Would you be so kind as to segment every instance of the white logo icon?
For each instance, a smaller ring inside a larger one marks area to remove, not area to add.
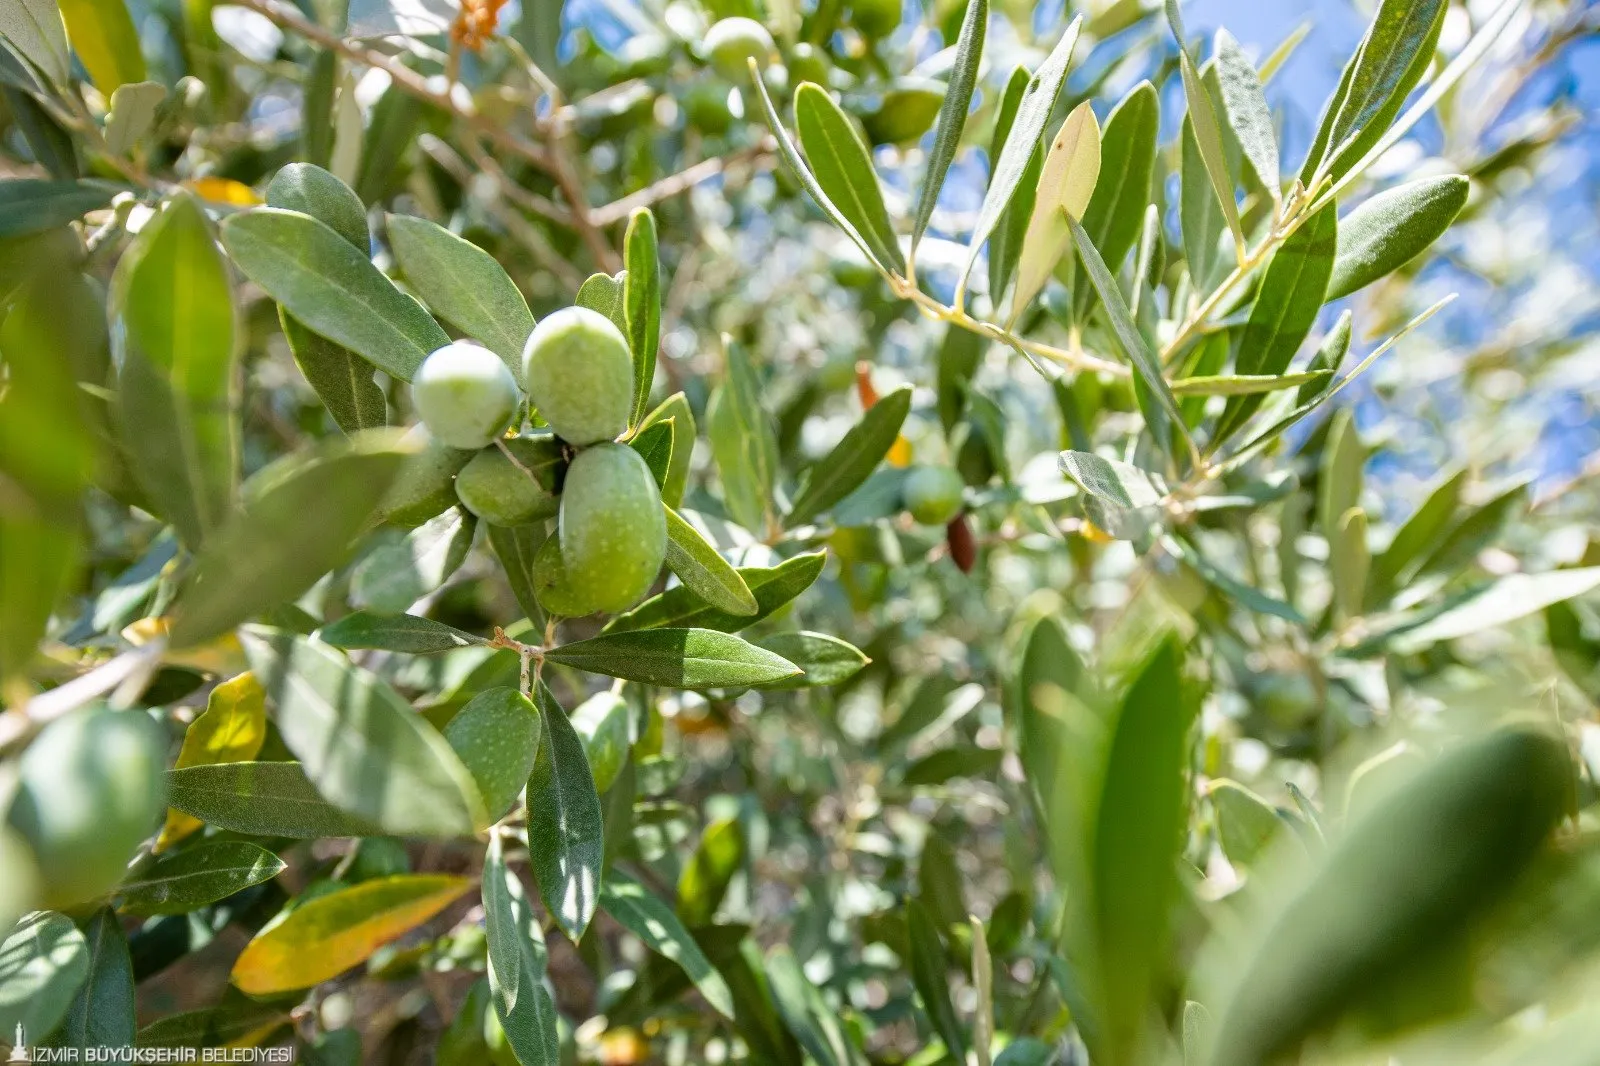
[[[14,1045],[6,1061],[7,1064],[25,1064],[33,1062],[32,1057],[26,1046],[26,1039],[23,1026],[19,1021],[15,1028]]]

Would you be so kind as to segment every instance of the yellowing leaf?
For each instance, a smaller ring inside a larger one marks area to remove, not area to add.
[[[904,436],[898,436],[888,452],[886,458],[890,465],[899,468],[909,467],[912,462],[912,451],[910,443]]]
[[[59,5],[72,46],[97,88],[108,98],[121,85],[145,81],[147,74],[138,34],[127,6],[122,0],[61,0]]]
[[[205,177],[186,181],[184,186],[206,201],[213,203],[244,207],[260,206],[264,201],[248,186],[235,180],[215,177]]]
[[[162,660],[163,664],[187,667],[206,673],[229,675],[235,674],[247,667],[242,647],[235,635],[230,632],[202,645],[175,650],[170,648],[163,651]],[[121,631],[121,636],[135,646],[141,646],[159,638],[166,638],[170,630],[170,619],[147,617],[131,623]]]
[[[231,974],[232,983],[249,995],[262,996],[311,987],[365,961],[379,948],[435,916],[473,887],[470,879],[443,875],[398,875],[364,882],[308,901],[256,936],[238,957]]]
[[[251,761],[259,752],[266,735],[265,692],[253,673],[246,672],[213,688],[206,709],[188,727],[174,768]],[[203,824],[200,820],[171,808],[154,850],[161,851],[187,836]]]
[[[1033,208],[1023,242],[1011,315],[1014,320],[1044,285],[1072,239],[1066,218],[1081,219],[1098,182],[1101,160],[1101,130],[1088,101],[1083,102],[1067,117],[1054,139],[1042,169]]]

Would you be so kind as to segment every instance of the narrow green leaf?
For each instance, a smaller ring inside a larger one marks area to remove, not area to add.
[[[661,484],[662,499],[667,505],[676,508],[680,507],[686,490],[697,426],[687,399],[681,391],[674,394],[644,417],[640,424],[640,435],[659,424],[670,424],[672,431],[670,459],[665,480]]]
[[[1175,396],[1252,395],[1299,387],[1313,387],[1331,379],[1332,369],[1318,369],[1303,372],[1274,375],[1220,375],[1178,379],[1171,382],[1171,390]]]
[[[1463,466],[1447,476],[1432,489],[1422,503],[1395,532],[1388,545],[1373,561],[1371,580],[1374,599],[1380,599],[1393,590],[1412,565],[1438,546],[1457,510],[1469,471]]]
[[[1369,198],[1339,222],[1338,249],[1327,291],[1327,300],[1339,299],[1381,279],[1417,257],[1448,229],[1467,202],[1471,183],[1461,175],[1423,179],[1383,191]]]
[[[354,191],[336,176],[319,166],[296,161],[281,167],[267,187],[265,195],[267,206],[302,213],[322,221],[364,255],[369,254],[371,242],[366,209]]]
[[[31,178],[12,178],[0,182],[0,239],[8,238],[46,231],[77,220],[87,213],[108,206],[118,190],[115,186],[104,182]]]
[[[716,609],[740,616],[754,615],[758,609],[757,601],[741,576],[701,535],[672,508],[664,506],[667,522],[668,543],[666,560],[668,565],[688,589]]]
[[[620,774],[629,756],[633,737],[633,709],[627,700],[615,691],[605,690],[592,696],[577,707],[570,716],[573,726],[582,740],[598,793],[608,793]]]
[[[1148,473],[1130,464],[1086,452],[1066,451],[1059,456],[1060,468],[1083,492],[1126,510],[1158,506],[1165,494]]]
[[[927,229],[948,170],[958,150],[982,62],[989,11],[988,0],[967,0],[948,81],[940,108],[932,150],[929,156],[915,211],[911,244],[913,252]]]
[[[642,683],[692,689],[742,687],[776,681],[800,674],[799,668],[782,657],[755,646],[731,634],[707,629],[646,629],[610,633],[550,649],[545,654],[547,660],[593,672]]]
[[[122,899],[118,909],[125,913],[140,915],[183,914],[226,898],[245,888],[270,880],[285,868],[286,864],[274,854],[256,845],[240,841],[216,841],[203,843],[160,858],[122,883],[117,890]]]
[[[1158,94],[1147,80],[1136,85],[1107,115],[1100,146],[1100,178],[1080,219],[1107,267],[1117,272],[1138,240],[1146,210],[1151,201],[1160,120]],[[1081,319],[1092,305],[1093,284],[1074,279],[1075,311]]]
[[[629,424],[638,426],[645,413],[654,379],[661,328],[661,285],[656,226],[653,214],[646,208],[638,208],[630,216],[624,242],[627,271],[623,299],[628,340],[633,357],[635,397]]]
[[[147,70],[138,34],[125,0],[59,0],[60,9],[74,51],[102,95],[108,97],[121,85],[147,80]]]
[[[1108,1061],[1135,1061],[1146,1030],[1155,980],[1165,964],[1164,957],[1178,885],[1177,865],[1186,813],[1189,733],[1197,708],[1182,679],[1183,652],[1176,639],[1169,636],[1143,666],[1123,700],[1107,755],[1092,854],[1096,951],[1103,962],[1098,971],[1100,1047],[1092,1052]]]
[[[193,198],[181,194],[148,223],[119,263],[112,286],[111,311],[121,325],[121,365],[118,388],[123,438],[143,489],[191,549],[198,546],[221,527],[232,511],[237,480],[238,450],[235,410],[239,399],[234,347],[234,305],[225,266],[201,207]]]
[[[575,943],[582,938],[598,905],[605,849],[603,812],[582,743],[565,712],[542,683],[536,690],[536,701],[543,723],[543,738],[527,788],[530,856],[545,906],[562,930]]]
[[[506,576],[514,597],[527,618],[536,625],[542,623],[544,614],[537,601],[533,576],[535,558],[547,535],[542,525],[534,524],[515,527],[503,527],[486,524],[488,539]]]
[[[887,212],[867,144],[852,121],[823,87],[804,82],[795,93],[794,116],[799,138],[819,187],[864,239],[874,260],[882,267],[902,276],[906,273],[905,260]]]
[[[326,801],[314,787],[298,762],[233,762],[186,767],[167,772],[170,806],[217,828],[250,835],[299,839],[370,836],[383,832],[374,823],[354,816]]]
[[[62,1046],[80,1049],[132,1046],[136,1036],[135,978],[127,940],[115,911],[104,907],[97,911],[83,928],[88,958],[88,976],[76,995],[54,1040]]]
[[[664,489],[671,468],[674,443],[674,432],[671,418],[640,429],[628,442],[645,460],[658,487]]]
[[[1297,626],[1305,626],[1308,622],[1292,605],[1267,594],[1254,586],[1230,574],[1207,559],[1200,552],[1176,537],[1168,535],[1161,538],[1159,544],[1170,554],[1192,568],[1194,572],[1228,598],[1250,611],[1280,618]]]
[[[367,611],[356,611],[318,629],[318,638],[335,647],[345,649],[379,649],[412,654],[434,654],[488,643],[485,639],[431,619],[407,614],[384,614]]]
[[[1444,610],[1431,612],[1421,625],[1405,628],[1389,642],[1398,651],[1410,653],[1441,641],[1451,640],[1512,622],[1541,611],[1553,604],[1585,594],[1600,586],[1600,567],[1585,567],[1534,574],[1513,574],[1498,578],[1450,602]]]
[[[734,1006],[731,992],[725,980],[712,966],[671,908],[647,891],[637,882],[613,868],[607,872],[600,894],[600,903],[609,915],[645,942],[648,947],[679,965],[711,1006],[730,1020],[734,1017]]]
[[[1296,392],[1295,402],[1297,406],[1316,400],[1326,393],[1333,383],[1332,375],[1339,370],[1348,351],[1352,335],[1353,315],[1348,309],[1343,312],[1326,335],[1307,367],[1307,374],[1320,375],[1302,385]]]
[[[381,613],[401,613],[422,598],[439,590],[462,564],[474,540],[477,520],[462,507],[452,507],[409,531],[383,530],[377,544],[361,558],[351,573],[350,601],[353,606],[371,609]]]
[[[761,686],[766,689],[806,688],[839,684],[858,672],[871,661],[855,646],[830,635],[805,631],[773,634],[758,641],[758,646],[776,654],[800,668],[802,675]]]
[[[745,857],[745,840],[742,825],[737,817],[716,820],[707,825],[692,857],[684,866],[677,885],[677,913],[685,925],[691,928],[710,926],[734,876],[743,865]]]
[[[1194,447],[1181,413],[1163,375],[1160,365],[1145,343],[1143,336],[1134,322],[1117,282],[1111,275],[1088,234],[1078,221],[1069,217],[1068,222],[1093,285],[1099,295],[1126,356],[1145,385],[1150,390],[1194,455]]]
[[[399,291],[365,256],[325,223],[299,212],[263,208],[232,215],[222,224],[222,243],[240,269],[310,329],[354,352],[395,378],[408,382],[427,355],[450,342],[448,336],[415,300]]]
[[[444,738],[473,778],[491,820],[497,821],[509,811],[528,782],[542,738],[541,718],[530,700],[516,688],[497,687],[478,693],[450,719],[443,729]]]
[[[1186,115],[1181,129],[1180,164],[1181,181],[1180,202],[1180,217],[1183,245],[1192,287],[1198,292],[1207,293],[1220,279],[1224,258],[1221,252],[1221,243],[1227,224],[1212,187],[1191,117]],[[1221,91],[1215,62],[1209,62],[1201,69],[1201,84],[1219,107]]]
[[[65,26],[57,4],[43,0],[7,0],[0,8],[0,36],[14,46],[21,56],[36,67],[59,87],[66,87],[71,77],[71,58]]]
[[[12,1035],[20,1025],[25,1034],[50,1034],[67,1014],[78,990],[90,975],[90,951],[84,936],[65,915],[49,911],[36,911],[24,918],[0,944],[0,1030]]]
[[[1081,220],[1095,189],[1101,169],[1101,131],[1089,101],[1084,101],[1067,116],[1052,142],[1039,177],[1018,263],[1018,278],[1010,315],[1013,323],[1040,290],[1072,242],[1066,216]]]
[[[1346,87],[1325,138],[1317,138],[1326,144],[1328,154],[1323,164],[1336,180],[1383,135],[1414,87],[1419,83],[1432,59],[1447,7],[1446,0],[1384,0],[1350,64]]]
[[[542,928],[528,900],[520,877],[505,865],[500,834],[492,835],[483,872],[483,902],[488,943],[490,988],[495,1012],[518,1062],[528,1066],[557,1066],[560,1059],[555,1007],[543,982],[547,961]]]
[[[828,1008],[819,991],[808,980],[789,945],[779,944],[766,955],[764,970],[771,995],[784,1024],[808,1055],[820,1066],[860,1066],[865,1060],[854,1048],[839,1018]]]
[[[1323,447],[1318,482],[1318,505],[1317,514],[1320,530],[1331,545],[1338,539],[1339,527],[1349,509],[1360,505],[1364,483],[1363,478],[1366,456],[1351,411],[1344,409],[1335,413],[1330,423]]]
[[[397,431],[370,431],[357,437],[325,440],[311,450],[264,469],[251,480],[246,507],[205,546],[184,585],[170,635],[174,647],[187,647],[204,643],[265,610],[291,600],[348,557],[352,539],[366,525],[408,455]],[[317,515],[316,523],[306,522],[306,515]]]
[[[1223,109],[1245,159],[1249,161],[1262,185],[1276,198],[1280,187],[1279,153],[1272,117],[1263,92],[1262,81],[1245,56],[1236,39],[1225,29],[1220,29],[1215,38],[1216,68],[1218,72]]]
[[[1360,616],[1365,598],[1370,561],[1367,539],[1367,515],[1361,507],[1351,507],[1339,520],[1330,548],[1329,564],[1336,606],[1341,617],[1348,619]]]
[[[285,745],[300,758],[302,768],[319,793],[344,810],[399,835],[448,836],[469,833],[485,824],[483,806],[472,778],[445,740],[386,684],[319,643],[278,630],[252,628],[240,633],[245,652],[274,709],[274,719]]]
[[[1235,199],[1235,183],[1229,169],[1217,115],[1211,98],[1189,53],[1182,22],[1178,12],[1179,0],[1165,0],[1167,17],[1178,46],[1180,71],[1190,122],[1202,162],[1235,243],[1241,254],[1246,244]]]
[[[732,517],[748,529],[759,531],[767,529],[773,511],[772,494],[778,462],[776,441],[770,418],[761,403],[761,392],[748,357],[740,345],[726,343],[727,376],[713,393],[707,408],[707,430],[714,459],[721,477],[725,500]]]
[[[387,221],[388,240],[408,284],[436,315],[495,352],[520,379],[522,350],[536,323],[524,297],[504,269],[488,252],[424,218],[389,214]]]
[[[987,256],[988,290],[991,306],[998,307],[1019,260],[1023,238],[1032,212],[1034,194],[1043,165],[1043,150],[1037,139],[1033,151],[1026,161],[1013,195],[995,220],[989,240]],[[998,160],[1004,148],[1024,94],[1030,82],[1030,74],[1024,66],[1013,69],[1002,96],[988,153],[989,160]],[[952,334],[977,337],[967,331],[952,327]]]
[[[1304,222],[1276,251],[1267,267],[1239,345],[1236,372],[1249,375],[1283,373],[1309,333],[1326,296],[1338,244],[1336,211],[1331,204]],[[1213,437],[1213,446],[1233,434],[1260,406],[1260,397],[1237,397],[1225,408]]]
[[[919,998],[934,1030],[943,1041],[948,1052],[959,1061],[966,1056],[966,1038],[950,997],[945,958],[946,950],[938,929],[924,906],[915,898],[906,902],[907,935],[911,975]]]
[[[291,1022],[290,1016],[282,1004],[258,1003],[239,993],[229,992],[222,1005],[167,1015],[138,1030],[135,1043],[140,1047],[165,1048],[204,1048],[221,1047],[253,1036],[259,1039],[264,1030],[269,1037],[278,1028]]]
[[[387,400],[375,379],[373,365],[353,352],[313,332],[280,306],[280,325],[296,363],[339,427],[347,434],[387,425]]]
[[[812,584],[820,574],[826,560],[826,553],[816,552],[793,557],[772,568],[747,567],[738,569],[740,575],[757,600],[758,612],[750,616],[733,615],[715,608],[686,588],[675,588],[650,599],[608,623],[603,632],[612,633],[668,627],[683,627],[734,632],[762,621],[789,603]]]
[[[792,528],[805,523],[825,512],[860,486],[885,458],[897,439],[910,409],[913,394],[910,386],[902,386],[877,401],[823,459],[812,468],[785,520],[785,526]]]
[[[1021,93],[1004,145],[992,166],[990,181],[969,242],[966,262],[959,277],[957,303],[984,243],[989,239],[1039,148],[1040,139],[1062,89],[1083,21],[1081,15],[1074,18]]]

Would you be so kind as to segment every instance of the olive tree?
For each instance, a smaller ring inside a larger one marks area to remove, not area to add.
[[[1594,711],[1600,655],[1592,491],[1503,476],[1502,453],[1456,440],[1435,484],[1409,500],[1367,477],[1374,453],[1400,452],[1351,401],[1415,387],[1405,360],[1440,347],[1429,261],[1462,230],[1488,230],[1571,124],[1556,106],[1491,148],[1488,130],[1537,72],[1597,27],[1562,4],[1381,0],[1294,164],[1276,88],[1308,31],[1252,55],[1228,30],[1191,34],[1178,2],[1072,4],[1056,26],[1022,5],[944,2],[903,22],[897,3],[707,0],[564,14],[559,0],[322,4],[0,0],[0,368],[0,1040],[62,1048],[290,1050],[307,1062],[914,1064],[1585,1063],[1595,1055]],[[1434,122],[1445,136],[1435,159],[1408,169],[1405,150]],[[1530,374],[1566,355],[1562,327],[1525,356]],[[1486,436],[1502,413],[1481,396],[1469,429]]]

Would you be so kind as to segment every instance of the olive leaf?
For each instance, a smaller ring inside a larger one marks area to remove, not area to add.
[[[650,947],[682,968],[708,1003],[727,1018],[733,1019],[735,1011],[732,994],[725,980],[711,964],[672,909],[633,879],[614,869],[607,872],[600,894],[600,906],[611,916]]]
[[[1071,244],[1071,233],[1065,218],[1082,219],[1098,180],[1101,164],[1101,131],[1088,100],[1070,112],[1058,131],[1044,160],[1021,250],[1011,314],[1013,322],[1037,294]]]
[[[1238,42],[1225,28],[1216,32],[1215,55],[1222,107],[1245,159],[1249,161],[1262,185],[1277,199],[1279,193],[1279,156],[1275,130],[1262,87],[1262,81],[1245,56]]]
[[[758,603],[741,576],[692,525],[670,506],[664,506],[668,536],[666,562],[687,588],[713,607],[734,615],[747,616],[757,613]]]
[[[1156,161],[1159,124],[1159,99],[1153,86],[1145,80],[1129,91],[1107,116],[1100,143],[1100,177],[1080,220],[1108,268],[1118,269],[1136,244],[1151,195]],[[1095,291],[1090,278],[1076,274],[1072,279],[1075,293],[1074,310],[1079,317],[1086,315],[1092,304]],[[1075,260],[1068,258],[1060,266],[1069,268]]]
[[[1459,174],[1434,178],[1427,178],[1376,193],[1339,221],[1338,249],[1325,297],[1329,300],[1339,299],[1381,279],[1417,257],[1448,229],[1467,202],[1471,183]]]
[[[906,273],[905,260],[884,203],[867,144],[850,119],[826,91],[813,83],[803,83],[795,93],[794,114],[799,140],[820,189],[865,240],[869,253],[877,264],[902,276]]]
[[[783,657],[755,646],[731,634],[708,629],[684,628],[655,628],[613,632],[546,650],[545,660],[635,682],[693,689],[741,687],[776,681],[800,674],[800,669]]]
[[[369,836],[382,832],[375,824],[344,811],[323,798],[298,762],[227,762],[174,769],[168,772],[168,800],[174,809],[220,829],[257,836],[308,839]]]
[[[945,178],[958,150],[982,62],[989,12],[989,0],[967,0],[958,37],[949,80],[942,94],[933,149],[930,154],[916,205],[911,242],[913,255],[931,220]]]
[[[655,373],[661,326],[661,284],[655,218],[647,208],[638,208],[630,216],[624,240],[627,268],[622,301],[628,339],[634,362],[634,399],[629,424],[638,425],[645,414]]]
[[[437,316],[497,353],[513,374],[520,378],[523,348],[536,323],[522,294],[501,265],[487,251],[428,220],[411,216],[391,215],[387,217],[387,233],[391,247],[408,284]]]
[[[785,520],[785,525],[791,528],[806,523],[842,500],[858,488],[886,457],[898,439],[912,402],[912,388],[901,386],[875,402],[825,457],[811,469]]]
[[[492,835],[483,870],[484,921],[488,940],[489,982],[495,1012],[519,1063],[555,1066],[560,1061],[555,1007],[543,983],[547,959],[542,930],[518,875],[506,866],[501,835]]]
[[[122,882],[116,891],[121,898],[119,909],[126,913],[146,915],[181,914],[225,898],[245,888],[269,880],[287,867],[276,855],[256,845],[241,841],[215,841],[202,843],[158,860]]]
[[[262,208],[230,216],[222,225],[222,243],[241,270],[310,329],[352,351],[399,380],[408,381],[430,353],[450,342],[449,337],[414,299],[398,290],[361,251],[329,226],[310,215],[273,208]]]
[[[564,933],[576,943],[582,938],[598,906],[605,846],[603,813],[583,745],[564,710],[542,683],[535,690],[536,705],[542,720],[542,740],[527,787],[530,854],[544,904]]]

